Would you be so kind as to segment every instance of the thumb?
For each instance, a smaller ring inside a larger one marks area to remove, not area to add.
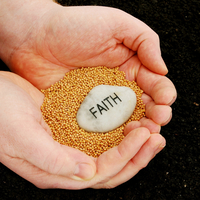
[[[41,158],[41,154],[40,154],[35,157],[31,159],[32,163],[38,166],[38,167],[51,174],[63,176],[74,179],[75,180],[87,180],[91,179],[95,175],[96,169],[96,167],[94,161],[88,156],[84,153],[78,150],[58,143],[51,138],[49,138],[49,139],[45,145],[40,144],[42,145],[37,144],[37,148],[42,152],[43,152],[43,156]]]
[[[50,174],[62,176],[77,180],[86,180],[90,179],[95,175],[96,171],[96,166],[92,158],[88,156],[84,153],[76,149],[60,144],[53,139],[43,128],[39,123],[30,123],[29,119],[29,127],[22,127],[17,131],[21,131],[20,135],[24,137],[23,141],[19,141],[24,143],[20,145],[20,149],[16,149],[20,152],[20,157],[40,169]],[[28,134],[28,139],[27,137]]]
[[[138,19],[131,16],[129,16],[129,17],[126,21],[126,28],[123,33],[122,31],[123,44],[134,52],[137,53],[138,57],[142,64],[150,70],[154,72],[162,75],[166,75],[168,71],[166,66],[161,56],[160,45],[160,43],[158,35],[149,27],[144,23]]]
[[[162,75],[166,75],[168,72],[167,68],[161,56],[159,39],[157,35],[152,33],[153,34],[149,34],[149,36],[145,38],[143,35],[144,39],[141,39],[140,45],[138,47],[138,52],[137,50],[138,56],[138,57],[144,66],[148,68],[150,70],[157,73]]]

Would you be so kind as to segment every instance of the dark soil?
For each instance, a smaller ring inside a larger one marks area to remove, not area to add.
[[[0,165],[0,199],[15,199],[19,200],[30,199],[40,199],[57,200],[61,199],[78,200],[86,199],[91,200],[137,200],[141,199],[162,200],[196,200],[200,199],[200,1],[198,0],[139,0],[126,1],[124,0],[67,0],[59,0],[60,3],[72,6],[77,5],[98,5],[109,6],[119,8],[127,12],[143,21],[160,35],[162,55],[169,69],[168,77],[172,80],[176,87],[178,92],[178,97],[176,101],[173,105],[173,117],[171,121],[167,126],[163,127],[161,133],[167,139],[167,145],[165,149],[151,161],[147,167],[141,171],[129,181],[113,189],[107,190],[98,190],[88,189],[76,191],[64,190],[42,190],[37,188],[33,185],[20,177],[1,164]],[[8,69],[1,61],[1,70],[8,70]]]

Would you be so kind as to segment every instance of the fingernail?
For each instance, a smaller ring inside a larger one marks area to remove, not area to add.
[[[89,180],[93,178],[95,174],[95,170],[93,166],[89,164],[83,163],[81,163],[77,165],[75,169],[73,179],[78,180]]]
[[[165,122],[160,125],[163,126],[164,126],[170,122],[172,118],[172,112],[171,112],[169,117]]]
[[[174,96],[170,102],[169,101],[168,105],[172,105],[175,101],[177,97],[178,96]]]
[[[164,141],[158,145],[155,151],[154,150],[155,155],[159,153],[166,145],[166,142]]]

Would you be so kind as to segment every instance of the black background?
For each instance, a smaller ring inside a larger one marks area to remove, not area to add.
[[[42,190],[37,188],[33,185],[20,177],[1,164],[0,165],[0,199],[15,199],[19,200],[30,199],[40,199],[57,200],[61,199],[78,200],[86,199],[91,200],[136,200],[140,199],[165,200],[179,200],[192,199],[196,200],[200,199],[200,101],[200,0],[136,0],[131,1],[119,0],[65,0],[60,0],[59,2],[70,6],[81,5],[98,5],[114,7],[121,9],[127,12],[143,21],[160,35],[162,55],[169,69],[168,77],[172,80],[176,87],[178,94],[177,100],[173,105],[173,117],[170,123],[162,128],[161,134],[167,139],[167,145],[163,151],[152,160],[146,168],[142,170],[134,177],[129,181],[113,189],[108,190],[104,189],[100,190],[86,189],[77,191],[63,190]],[[8,68],[1,62],[1,70],[8,70]]]

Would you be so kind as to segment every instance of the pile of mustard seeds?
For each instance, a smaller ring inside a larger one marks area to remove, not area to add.
[[[98,157],[104,152],[113,147],[118,145],[123,140],[124,136],[123,132],[126,124],[131,121],[137,121],[145,116],[145,106],[141,98],[143,91],[137,86],[136,82],[132,81],[132,82],[125,79],[125,73],[121,71],[120,72],[118,67],[114,68],[109,68],[100,66],[96,67],[81,68],[73,70],[67,73],[64,78],[47,89],[42,91],[45,97],[41,109],[45,122],[49,125],[54,139],[61,144],[69,146],[80,150],[84,152],[88,155],[94,157]],[[123,86],[130,87],[136,94],[137,99],[137,103],[134,111],[132,115],[127,122],[122,125],[116,129],[108,132],[102,133],[87,132],[79,127],[76,120],[76,115],[79,108],[82,102],[92,88],[99,85],[104,85]]]

